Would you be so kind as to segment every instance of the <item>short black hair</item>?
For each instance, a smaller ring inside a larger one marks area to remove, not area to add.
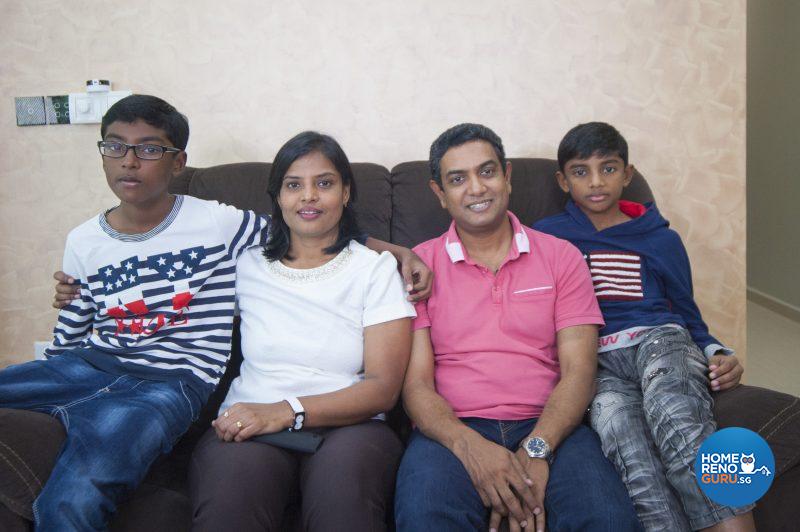
[[[431,145],[430,150],[429,161],[432,178],[441,188],[442,184],[441,175],[441,160],[449,149],[459,146],[471,141],[479,140],[487,142],[491,145],[495,152],[501,165],[502,170],[505,174],[506,159],[502,141],[498,135],[489,128],[481,124],[463,123],[450,128],[442,133]]]
[[[290,243],[290,230],[283,217],[278,201],[284,178],[291,165],[298,159],[311,153],[318,152],[325,156],[334,166],[341,177],[343,186],[349,186],[349,200],[345,206],[340,220],[337,241],[323,251],[327,254],[337,253],[345,248],[351,240],[363,241],[365,237],[358,224],[353,206],[357,198],[356,184],[350,162],[338,142],[330,136],[313,131],[305,131],[293,137],[282,146],[275,157],[272,165],[268,182],[268,192],[271,197],[273,209],[270,239],[264,248],[264,255],[269,261],[279,260],[283,258],[292,259],[288,254]]]
[[[586,159],[595,154],[602,156],[617,154],[627,167],[628,161],[628,145],[625,139],[616,128],[605,122],[591,122],[577,125],[568,131],[559,144],[557,157],[560,170],[563,172],[566,165],[571,159]]]
[[[101,124],[101,138],[105,138],[107,128],[114,122],[132,123],[140,119],[152,127],[162,129],[174,147],[185,150],[189,137],[189,124],[187,118],[169,103],[155,96],[135,94],[121,99],[111,106],[103,117]]]

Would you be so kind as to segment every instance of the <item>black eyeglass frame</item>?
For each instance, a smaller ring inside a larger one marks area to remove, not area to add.
[[[178,153],[184,150],[178,148],[147,143],[135,144],[128,144],[118,141],[108,141],[102,140],[97,142],[97,146],[101,156],[111,158],[124,158],[132,147],[135,155],[138,159],[145,160],[159,160],[163,158],[164,154],[169,152]],[[151,146],[160,148],[163,150],[157,158],[146,158],[139,155],[138,148],[144,146]],[[117,156],[110,155],[103,153],[103,144],[117,144],[125,147],[125,151],[121,155]]]

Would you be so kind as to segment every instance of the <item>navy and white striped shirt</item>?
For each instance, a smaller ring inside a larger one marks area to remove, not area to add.
[[[80,282],[81,297],[60,311],[52,342],[45,352],[47,358],[70,350],[104,371],[157,380],[179,379],[196,391],[203,401],[218,383],[229,357],[234,309],[236,260],[246,248],[265,243],[269,232],[269,218],[221,204],[188,196],[177,196],[173,209],[159,225],[147,233],[134,235],[117,233],[107,222],[104,214],[85,222],[70,232],[67,238],[63,266],[64,271]]]

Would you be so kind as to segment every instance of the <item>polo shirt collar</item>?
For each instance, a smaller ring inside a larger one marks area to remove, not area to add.
[[[528,237],[517,217],[510,211],[506,211],[511,222],[514,235],[509,260],[513,260],[519,257],[520,253],[530,253],[530,242]],[[455,223],[453,220],[446,235],[445,248],[452,262],[466,261],[466,253],[457,232]]]

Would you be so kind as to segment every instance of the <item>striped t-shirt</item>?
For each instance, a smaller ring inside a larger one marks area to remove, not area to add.
[[[265,242],[269,231],[269,218],[250,212],[188,196],[177,196],[171,212],[158,226],[146,233],[133,235],[116,232],[108,223],[104,214],[85,222],[68,233],[62,269],[80,283],[81,297],[60,311],[52,342],[45,352],[47,358],[70,350],[104,371],[157,380],[179,379],[192,388],[204,399],[218,383],[229,357],[235,299],[236,258],[247,248]]]

